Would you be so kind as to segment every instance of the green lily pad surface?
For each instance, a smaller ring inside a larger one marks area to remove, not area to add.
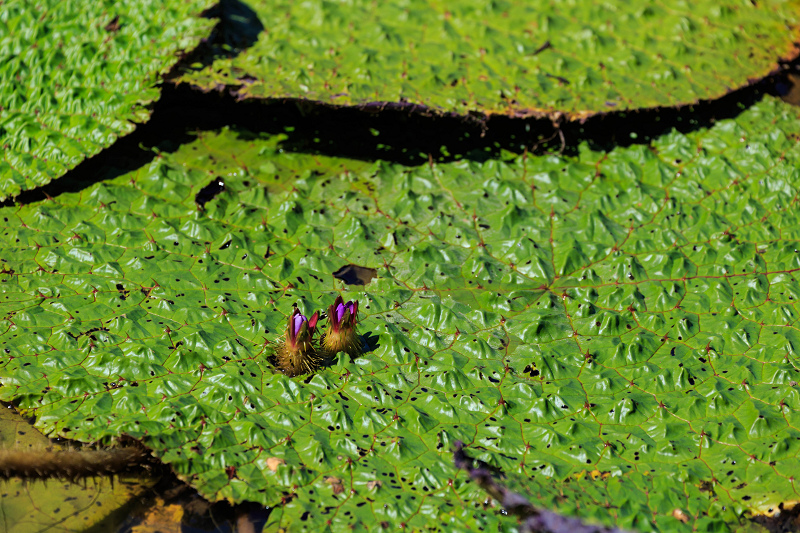
[[[145,121],[150,113],[146,106],[159,97],[158,77],[176,63],[180,51],[193,48],[209,33],[214,20],[197,18],[201,11],[213,3],[209,0],[190,0],[119,2],[108,0],[67,2],[60,0],[3,0],[0,4],[0,145],[3,153],[0,159],[0,200],[47,183],[111,144],[120,136],[132,132],[135,124]]]
[[[453,443],[462,440],[472,456],[513,475],[525,476],[540,497],[535,503],[601,522],[641,530],[724,530],[744,513],[798,498],[793,477],[800,469],[798,318],[800,248],[798,119],[796,109],[769,98],[732,119],[688,135],[673,132],[646,144],[597,153],[582,145],[574,157],[547,155],[409,167],[285,152],[280,138],[239,131],[209,133],[137,171],[52,200],[0,210],[4,226],[0,239],[0,399],[15,401],[47,433],[103,443],[125,433],[142,441],[208,498],[274,505],[269,526],[297,530],[397,528],[509,530],[516,520],[500,513],[452,462]],[[331,303],[337,294],[360,301],[361,331],[372,350],[353,361],[343,354],[315,375],[290,379],[272,370],[268,362],[295,303],[306,315]],[[375,269],[377,276],[364,286],[346,286],[332,274],[349,264]],[[226,189],[201,207],[194,198],[206,184],[223,180]],[[686,524],[673,516],[677,508],[688,517]]]
[[[209,90],[223,85],[238,87],[239,96],[257,98],[299,98],[337,105],[362,105],[381,102],[419,104],[445,112],[477,112],[522,115],[542,112],[578,116],[625,109],[681,105],[720,96],[776,69],[780,58],[795,57],[799,4],[796,0],[668,2],[595,1],[551,2],[461,0],[448,2],[408,0],[398,2],[253,0],[250,4],[266,28],[256,45],[232,59],[220,59],[210,66],[187,73],[182,80]]]

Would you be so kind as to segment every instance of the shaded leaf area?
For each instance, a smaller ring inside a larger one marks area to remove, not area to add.
[[[330,527],[514,528],[516,519],[503,515],[451,462],[455,440],[483,450],[475,459],[532,480],[536,505],[627,529],[723,530],[745,512],[797,499],[792,474],[798,467],[797,309],[798,231],[797,111],[769,98],[732,119],[688,135],[672,132],[650,143],[602,152],[580,146],[575,157],[546,155],[411,166],[290,153],[281,148],[281,137],[226,130],[208,134],[132,173],[53,200],[0,210],[5,224],[0,251],[2,399],[15,401],[44,431],[86,441],[107,441],[125,433],[141,440],[208,498],[274,504],[269,525],[316,531]],[[359,301],[363,333],[375,349],[353,361],[342,355],[316,375],[292,379],[273,372],[267,362],[294,303],[306,314],[327,306],[337,294]],[[332,274],[346,264],[375,269],[376,277],[364,286],[346,285]],[[214,179],[224,179],[225,188],[198,209],[195,195]]]
[[[245,98],[300,98],[329,104],[384,109],[386,103],[411,109],[419,105],[445,112],[518,115],[565,113],[577,117],[617,110],[681,105],[718,97],[776,69],[780,58],[789,59],[796,55],[793,45],[797,32],[797,1],[773,0],[762,2],[597,2],[585,0],[570,3],[506,1],[487,3],[474,0],[441,3],[413,0],[392,3],[355,0],[343,3],[319,1],[304,2],[253,0],[250,5],[267,29],[252,48],[232,59],[220,59],[211,66],[187,72],[180,80],[207,89],[230,86]]]
[[[180,51],[193,48],[210,32],[213,21],[197,17],[201,11],[212,4],[211,0],[122,2],[107,0],[92,2],[65,2],[50,0],[34,3],[17,0],[5,0],[0,11],[0,145],[4,150],[0,162],[0,199],[47,183],[114,142],[117,137],[132,132],[135,124],[145,121],[151,113],[146,106],[159,97],[158,78],[178,61]]]
[[[88,479],[79,484],[57,480],[27,481],[18,478],[0,479],[0,530],[9,533],[26,533],[32,531],[68,532],[93,530],[98,531],[112,531],[125,519],[134,498],[142,494],[155,483],[155,479],[145,477],[112,479],[112,477]],[[0,406],[0,454],[11,450],[32,454],[62,448],[55,445],[20,416],[9,409]]]
[[[60,480],[26,481],[18,479],[0,480],[0,525],[6,533],[27,533],[33,531],[40,531],[72,533],[78,531],[115,531],[125,520],[136,499],[153,484],[152,480],[126,478],[112,479],[107,477],[86,479],[80,485]]]
[[[783,93],[790,82],[786,75],[767,78],[715,100],[692,106],[643,110],[628,116],[624,113],[596,115],[583,121],[556,125],[546,117],[522,119],[498,115],[482,118],[410,112],[387,108],[376,114],[364,109],[313,105],[300,101],[239,100],[228,92],[200,92],[185,85],[164,85],[161,98],[154,104],[150,120],[94,157],[86,160],[61,179],[23,193],[0,206],[37,201],[66,192],[77,192],[93,184],[136,169],[151,162],[159,151],[170,152],[195,139],[196,131],[216,131],[225,127],[247,130],[254,133],[285,134],[284,149],[320,155],[370,160],[380,159],[407,165],[419,165],[433,161],[443,163],[465,158],[483,160],[497,158],[509,151],[519,154],[527,151],[539,154],[557,150],[569,155],[577,155],[579,145],[586,143],[594,150],[606,150],[649,142],[673,130],[686,133],[709,127],[720,120],[732,118],[767,95],[777,96]],[[221,189],[217,181],[209,180],[207,189],[195,199],[202,206]]]
[[[4,406],[0,406],[0,441],[0,450],[14,449],[19,450],[55,449],[60,449],[60,446],[53,446],[50,440],[33,427],[31,422],[24,419],[11,408]]]

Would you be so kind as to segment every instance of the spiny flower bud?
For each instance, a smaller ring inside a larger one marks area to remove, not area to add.
[[[353,357],[361,354],[361,340],[356,331],[358,304],[357,300],[344,303],[342,297],[338,296],[333,304],[328,308],[328,328],[322,340],[323,348],[328,356],[332,356],[341,351]]]
[[[287,375],[291,377],[312,372],[317,369],[322,359],[316,348],[314,337],[319,316],[319,312],[315,312],[310,318],[305,318],[296,307],[289,318],[284,341],[278,348],[276,355],[276,366]]]

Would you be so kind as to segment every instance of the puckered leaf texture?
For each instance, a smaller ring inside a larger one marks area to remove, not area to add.
[[[648,143],[600,153],[582,145],[575,156],[543,155],[409,167],[285,152],[280,138],[237,131],[212,132],[132,173],[53,200],[0,210],[4,226],[0,241],[0,395],[34,416],[43,431],[85,441],[107,442],[124,433],[140,439],[206,497],[271,504],[270,524],[297,530],[389,527],[511,530],[516,526],[454,468],[450,454],[456,439],[465,442],[475,457],[514,476],[525,477],[539,504],[593,520],[641,530],[724,530],[744,513],[797,499],[793,475],[799,471],[798,315],[800,252],[797,195],[800,183],[797,111],[769,98],[732,119],[687,135],[673,132]],[[294,304],[307,314],[330,304],[337,294],[360,301],[361,329],[372,349],[353,361],[343,355],[315,375],[290,379],[272,370],[268,361]],[[369,284],[346,286],[332,274],[349,263],[377,270]],[[211,181],[224,180],[225,190],[200,208],[194,196]],[[673,517],[677,508],[689,519],[685,524]]]
[[[249,2],[266,28],[255,45],[233,58],[217,60],[213,65],[187,73],[182,80],[211,90],[223,85],[237,88],[240,96],[258,98],[302,98],[337,105],[369,105],[383,102],[424,105],[442,111],[464,114],[478,112],[520,115],[543,112],[581,117],[597,113],[647,107],[683,105],[720,96],[776,69],[780,58],[795,57],[799,2],[795,0],[738,1],[594,1],[452,0],[444,3],[419,0],[376,2],[369,0],[326,1],[254,0]]]
[[[132,132],[135,123],[145,121],[150,113],[146,106],[158,98],[160,91],[156,86],[157,78],[177,62],[180,51],[193,48],[210,32],[213,20],[197,18],[201,11],[212,4],[212,0],[143,0],[134,2],[65,0],[3,0],[0,4],[0,145],[4,154],[0,161],[0,200],[47,183],[114,142],[117,137]]]

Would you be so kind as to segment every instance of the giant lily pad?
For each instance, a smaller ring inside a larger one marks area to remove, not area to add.
[[[257,44],[238,56],[186,74],[182,80],[210,90],[221,86],[236,87],[241,97],[257,98],[299,98],[337,105],[363,105],[380,110],[379,102],[424,107],[463,114],[476,112],[524,115],[535,113],[566,114],[579,117],[601,112],[660,106],[677,106],[720,96],[776,69],[780,60],[795,57],[799,3],[793,0],[640,2],[581,0],[570,2],[546,2],[461,0],[446,2],[410,0],[399,2],[254,0],[250,3],[266,28]]]
[[[117,2],[110,0],[83,2],[4,0],[0,5],[0,146],[4,150],[0,165],[0,199],[43,185],[74,167],[88,156],[96,154],[149,117],[148,104],[159,97],[158,77],[175,64],[180,51],[193,48],[208,34],[213,21],[199,18],[200,11],[212,4],[211,0]]]
[[[745,513],[797,498],[793,475],[800,465],[797,310],[800,264],[797,199],[800,183],[797,111],[775,100],[765,100],[735,118],[687,135],[674,132],[649,143],[601,153],[582,146],[574,158],[552,154],[410,167],[284,152],[279,138],[234,131],[212,132],[128,175],[41,203],[0,210],[6,228],[0,236],[0,375],[2,400],[14,400],[46,432],[101,443],[125,433],[141,440],[209,499],[248,500],[273,506],[272,525],[317,531],[325,527],[497,528],[514,525],[451,463],[454,441],[464,441],[478,460],[530,480],[541,504],[589,519],[643,530],[723,530]],[[318,374],[291,379],[273,372],[267,360],[295,303],[306,314],[331,302],[336,294],[358,299],[373,350],[353,361],[342,355]],[[365,285],[347,286],[332,274],[348,264],[375,269],[377,276]],[[199,209],[194,195],[210,181],[224,180],[225,189]]]

